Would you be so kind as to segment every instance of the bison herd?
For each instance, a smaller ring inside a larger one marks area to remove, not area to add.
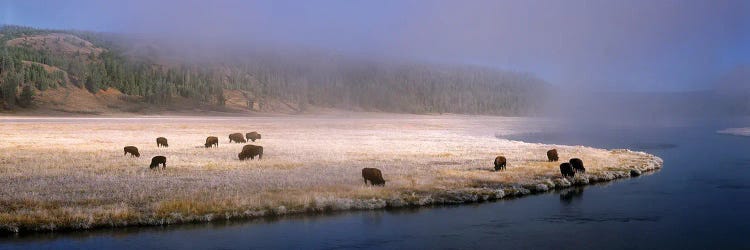
[[[582,160],[578,158],[573,158],[566,162],[560,164],[560,173],[565,178],[570,177],[574,177],[576,173],[585,173],[584,165]],[[365,184],[369,183],[374,186],[384,186],[386,182],[383,177],[381,170],[374,168],[362,168],[362,174]],[[258,160],[262,159],[263,153],[263,147],[249,144],[244,146],[238,156],[239,160],[254,159],[258,156]],[[228,136],[230,143],[246,143],[248,140],[254,142],[262,137],[257,131],[253,131],[244,135],[240,133],[233,133]],[[154,156],[151,161],[149,168],[154,169],[159,167],[166,168],[166,156]],[[495,171],[505,170],[507,165],[507,159],[503,156],[497,156],[493,163]],[[218,147],[219,143],[218,137],[214,136],[210,136],[206,138],[204,146],[207,148]],[[124,155],[130,154],[133,157],[141,157],[137,147],[133,146],[126,146],[124,149]],[[550,162],[555,162],[559,160],[558,153],[556,149],[547,150],[547,160]],[[156,139],[157,147],[168,147],[168,140],[164,137],[159,137]]]
[[[559,165],[560,172],[563,177],[574,177],[576,173],[585,173],[585,168],[582,160],[578,158],[573,158],[566,162]],[[507,159],[503,156],[497,156],[493,162],[495,171],[498,171],[506,169]],[[549,162],[555,162],[559,160],[558,153],[556,149],[552,149],[547,151],[547,158]]]
[[[241,160],[244,160],[248,158],[253,159],[257,156],[259,160],[262,158],[263,150],[263,146],[249,145],[245,145],[237,157]],[[159,167],[166,168],[166,156],[154,156],[149,167],[151,170]],[[130,154],[133,157],[141,157],[138,148],[134,146],[124,146],[124,155]],[[208,136],[204,145],[207,148],[218,147],[219,141],[218,137],[214,136]],[[246,138],[240,133],[234,133],[229,135],[230,144],[232,142],[242,143],[246,142]],[[254,131],[246,134],[247,140],[252,140],[253,142],[256,140],[261,139],[261,135],[257,132]],[[157,147],[168,147],[168,140],[164,137],[159,137],[156,139]]]

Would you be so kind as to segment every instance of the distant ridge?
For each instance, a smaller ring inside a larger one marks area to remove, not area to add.
[[[68,112],[103,113],[113,110],[124,112],[147,112],[161,108],[174,109],[212,109],[272,112],[303,112],[320,108],[405,113],[455,113],[509,115],[531,115],[539,112],[546,83],[530,74],[470,66],[437,65],[411,62],[387,62],[318,53],[276,53],[272,50],[249,48],[227,49],[223,52],[201,51],[189,46],[183,48],[145,39],[134,39],[124,35],[89,32],[39,29],[19,26],[3,25],[0,29],[0,73],[2,110],[18,110],[53,109]],[[26,85],[33,95],[31,104],[23,105],[23,89]],[[102,98],[100,90],[115,89],[106,93],[120,93],[118,98]],[[76,96],[76,98],[51,98],[56,95]]]

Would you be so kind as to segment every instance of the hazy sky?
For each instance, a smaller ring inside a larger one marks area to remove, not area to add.
[[[376,0],[370,1],[345,0],[337,1],[96,1],[71,0],[67,1],[0,0],[0,22],[46,28],[78,29],[125,33],[162,34],[172,39],[249,44],[266,43],[317,48],[367,56],[376,56],[445,63],[478,64],[497,68],[531,72],[552,83],[568,87],[591,87],[600,89],[645,91],[688,90],[707,88],[717,78],[738,66],[750,64],[750,1],[685,1],[437,1]]]

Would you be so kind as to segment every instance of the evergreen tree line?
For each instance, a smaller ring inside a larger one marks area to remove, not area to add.
[[[203,61],[173,60],[166,65],[159,64],[154,58],[173,56],[167,55],[134,56],[128,52],[128,44],[111,40],[101,34],[86,32],[69,32],[106,50],[98,55],[68,54],[21,46],[6,46],[6,41],[14,38],[64,31],[48,31],[15,26],[6,26],[0,30],[3,35],[0,39],[0,71],[4,99],[11,98],[11,89],[29,85],[40,91],[64,85],[66,77],[74,85],[95,93],[101,89],[113,87],[129,95],[142,96],[144,101],[155,104],[171,104],[174,97],[181,97],[205,104],[224,105],[224,89],[241,90],[250,94],[260,102],[273,99],[295,104],[302,109],[311,105],[315,106],[393,112],[424,113],[458,113],[520,115],[534,113],[540,110],[545,82],[528,74],[501,71],[478,67],[463,67],[402,63],[388,63],[338,57],[314,56],[284,56],[254,53]],[[23,61],[35,62],[57,67],[65,71],[49,73],[41,66]]]

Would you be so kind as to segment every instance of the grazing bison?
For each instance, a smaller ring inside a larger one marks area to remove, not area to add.
[[[245,145],[242,150],[243,151],[238,154],[238,157],[240,160],[244,160],[248,158],[252,159],[256,156],[258,156],[259,160],[262,159],[263,152],[263,148],[262,146],[250,145]]]
[[[497,156],[494,161],[494,170],[497,171],[501,170],[506,168],[506,158],[502,156]]]
[[[212,136],[208,136],[205,143],[205,147],[207,148],[215,146],[218,147],[219,140],[218,137]]]
[[[569,160],[569,162],[572,166],[575,171],[576,172],[585,173],[585,170],[584,165],[582,160],[578,158],[573,158]]]
[[[129,152],[131,155],[132,156],[139,157],[140,155],[137,147],[133,146],[127,146],[125,147],[124,148],[124,155],[127,155]]]
[[[363,168],[362,171],[362,176],[364,179],[365,184],[367,184],[368,179],[369,180],[371,185],[376,186],[374,185],[384,186],[386,181],[382,178],[382,173],[379,169],[375,168]]]
[[[553,162],[559,161],[558,160],[558,154],[556,149],[550,149],[552,150],[548,150],[547,153],[548,161]]]
[[[149,165],[150,169],[159,168],[157,167],[161,164],[163,169],[166,168],[166,157],[164,156],[156,156],[152,158],[150,166]]]
[[[254,142],[258,139],[261,139],[261,134],[258,133],[254,131],[246,134],[246,139],[251,141]]]
[[[229,141],[230,143],[234,142],[239,143],[245,143],[246,141],[242,134],[240,133],[234,133],[229,135]]]
[[[168,143],[166,138],[162,137],[158,137],[156,140],[157,143],[157,147],[168,147]]]
[[[570,163],[566,162],[561,164],[560,165],[560,171],[563,177],[574,177],[575,173]]]

